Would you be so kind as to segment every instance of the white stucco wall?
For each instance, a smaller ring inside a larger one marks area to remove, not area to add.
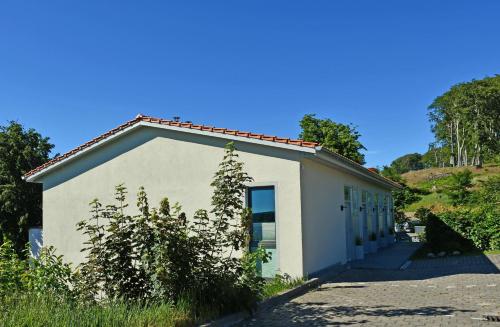
[[[42,176],[39,180],[44,183],[43,206],[44,244],[55,246],[68,261],[78,264],[82,261],[83,255],[80,251],[84,237],[76,229],[77,222],[89,216],[89,202],[96,197],[106,204],[113,201],[114,186],[124,182],[129,192],[129,202],[133,211],[137,191],[140,186],[144,186],[149,196],[150,204],[156,207],[163,196],[169,197],[171,202],[180,202],[189,218],[199,207],[209,209],[212,190],[209,185],[222,157],[227,140],[211,137],[147,127],[142,127],[126,135],[122,136],[83,156]],[[236,142],[236,146],[247,171],[259,185],[271,184],[277,187],[277,239],[278,261],[281,272],[300,277],[303,272],[302,256],[300,163],[302,152],[267,147],[261,145]]]
[[[365,180],[341,170],[315,160],[305,159],[302,161],[301,174],[302,220],[303,242],[304,274],[309,275],[337,264],[342,264],[346,262],[346,235],[345,212],[339,207],[344,204],[344,186],[350,186],[357,187],[361,195],[361,190],[366,190],[372,193],[389,194],[391,190],[380,187],[376,184]]]

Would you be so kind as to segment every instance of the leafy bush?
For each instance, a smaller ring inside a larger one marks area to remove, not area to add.
[[[467,251],[472,249],[489,250],[496,250],[500,249],[500,176],[493,176],[481,182],[479,190],[471,193],[467,188],[470,183],[471,175],[470,171],[464,171],[463,173],[453,174],[455,191],[455,205],[462,204],[467,204],[452,210],[443,211],[436,215],[429,210],[424,208],[417,210],[416,215],[421,221],[426,222],[426,233],[425,238],[429,245],[438,250],[445,250],[453,247]]]
[[[461,209],[463,210],[451,211],[439,214],[440,219],[462,236],[470,240],[478,249],[485,250],[496,250],[500,249],[500,216],[498,210],[476,209],[478,210],[465,209]]]
[[[233,144],[229,143],[212,185],[214,189],[211,211],[198,210],[190,222],[177,203],[171,207],[168,199],[162,199],[158,209],[150,208],[147,196],[142,187],[137,196],[138,215],[127,215],[126,188],[122,185],[116,186],[116,203],[104,206],[97,199],[91,202],[91,218],[78,224],[78,228],[87,236],[85,250],[86,260],[75,273],[52,248],[44,248],[38,259],[21,259],[11,240],[0,244],[0,312],[2,326],[67,326],[71,325],[94,326],[164,326],[192,324],[225,312],[243,309],[252,309],[264,295],[264,279],[258,275],[256,261],[267,261],[268,256],[262,248],[249,253],[251,211],[244,206],[243,197],[247,182],[252,180],[244,171]]]
[[[245,183],[252,180],[243,170],[243,165],[237,159],[234,146],[231,142],[226,148],[226,152],[212,183],[214,189],[211,211],[198,210],[190,222],[177,203],[171,208],[168,199],[163,199],[158,209],[151,209],[144,188],[140,189],[137,198],[138,215],[133,216],[126,214],[126,189],[122,184],[116,187],[116,203],[104,206],[96,199],[91,203],[92,217],[79,223],[78,228],[88,236],[85,250],[87,259],[80,267],[81,281],[77,283],[77,289],[82,298],[91,302],[95,299],[153,301],[171,301],[175,303],[187,297],[199,311],[209,306],[220,313],[242,309],[252,309],[261,295],[264,281],[257,273],[255,261],[268,259],[263,249],[249,253],[251,213],[244,205],[243,196],[246,189]]]
[[[472,242],[458,233],[451,227],[435,214],[432,213],[427,216],[426,222],[425,235],[422,236],[422,240],[425,240],[427,248],[434,252],[439,252],[444,251],[448,252],[458,250],[463,252],[474,249]]]
[[[422,208],[418,208],[415,212],[415,218],[417,218],[420,222],[422,225],[426,225],[429,217],[433,214],[431,210],[429,208],[421,207]]]
[[[23,290],[27,289],[27,263],[23,260],[20,259],[15,249],[12,241],[6,239],[0,246],[0,298],[8,294],[17,290]]]
[[[451,174],[451,180],[449,186],[445,190],[445,194],[450,198],[451,202],[454,206],[462,205],[466,204],[469,198],[470,194],[469,188],[472,186],[472,172],[467,169],[466,170]]]
[[[62,256],[56,256],[54,247],[46,247],[41,250],[39,258],[30,260],[30,268],[27,272],[27,288],[30,293],[34,295],[45,295],[50,294],[55,297],[70,299],[74,297],[74,292],[71,288],[74,281],[74,276],[70,265],[63,262]]]
[[[52,247],[42,249],[39,259],[32,258],[28,259],[21,258],[17,253],[14,244],[10,240],[6,240],[0,246],[0,300],[10,296],[14,293],[18,293],[27,292],[34,296],[48,295],[63,299],[71,299],[74,295],[71,289],[73,278],[71,267],[67,264],[63,263],[61,256],[56,256]]]
[[[377,239],[377,234],[375,232],[371,232],[373,233],[370,233],[369,238],[370,241],[376,241]]]

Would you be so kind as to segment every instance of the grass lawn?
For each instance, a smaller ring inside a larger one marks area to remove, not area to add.
[[[168,303],[158,304],[151,304],[146,307],[133,304],[128,305],[120,303],[105,305],[78,305],[70,301],[58,299],[47,296],[32,296],[23,293],[6,298],[0,299],[0,326],[4,327],[25,326],[53,326],[57,327],[76,326],[101,326],[105,327],[124,326],[148,326],[152,327],[161,326],[191,326],[204,320],[192,316],[188,303],[173,305]]]
[[[415,212],[419,208],[424,207],[428,208],[433,207],[435,211],[441,211],[447,208],[452,207],[446,194],[442,193],[433,192],[433,193],[422,195],[420,200],[410,205],[405,208],[405,212]]]
[[[135,304],[115,303],[104,305],[80,305],[70,301],[48,296],[32,296],[26,293],[22,293],[0,298],[0,327],[35,326],[39,327],[50,326],[60,327],[73,326],[90,326],[117,327],[125,326],[140,327],[145,326],[149,327],[164,326],[193,326],[216,317],[213,312],[208,311],[200,316],[194,316],[193,311],[189,303],[180,303],[176,304],[166,303],[151,303],[146,306]],[[304,279],[292,279],[277,277],[266,283],[263,294],[263,299],[269,298],[282,292],[300,285],[304,283]]]

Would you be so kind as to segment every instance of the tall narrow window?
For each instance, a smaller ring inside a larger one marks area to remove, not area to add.
[[[252,235],[251,250],[254,250],[260,247],[264,248],[271,255],[271,259],[266,263],[258,263],[258,269],[262,276],[271,278],[275,276],[277,269],[276,246],[276,229],[275,194],[275,190],[273,186],[267,186],[263,187],[252,187],[248,189],[248,205],[252,212]]]

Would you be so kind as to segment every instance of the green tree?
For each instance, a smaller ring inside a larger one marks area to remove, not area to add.
[[[22,177],[25,173],[46,162],[50,159],[49,155],[54,146],[49,142],[49,138],[43,137],[33,129],[24,129],[22,125],[16,122],[11,122],[6,126],[0,126],[0,240],[6,238],[12,241],[18,253],[21,253],[28,239],[28,229],[32,226],[42,226],[42,190],[40,184],[27,183]]]
[[[495,156],[500,150],[500,75],[489,77],[480,80],[473,80],[469,82],[456,84],[451,89],[435,99],[429,107],[429,117],[438,147],[447,147],[449,151],[449,164],[453,166],[482,165],[485,159]]]
[[[422,155],[418,153],[411,153],[413,154],[408,154],[400,157],[392,161],[391,165],[390,165],[397,173],[402,174],[412,170],[418,170],[423,169],[422,159]]]
[[[383,168],[380,172],[381,175],[396,182],[401,184],[404,183],[404,180],[400,173],[398,173],[396,169],[391,166],[383,166]]]
[[[305,141],[316,142],[320,144],[327,149],[337,153],[361,164],[365,164],[365,159],[363,154],[359,151],[367,149],[360,143],[359,139],[361,135],[354,126],[345,124],[337,123],[329,119],[317,119],[314,114],[306,114],[299,123],[302,130],[299,137]]]
[[[472,186],[472,172],[467,169],[466,170],[452,174],[451,177],[450,185],[446,188],[445,192],[448,196],[454,206],[466,204],[469,198],[470,194],[469,188]]]

